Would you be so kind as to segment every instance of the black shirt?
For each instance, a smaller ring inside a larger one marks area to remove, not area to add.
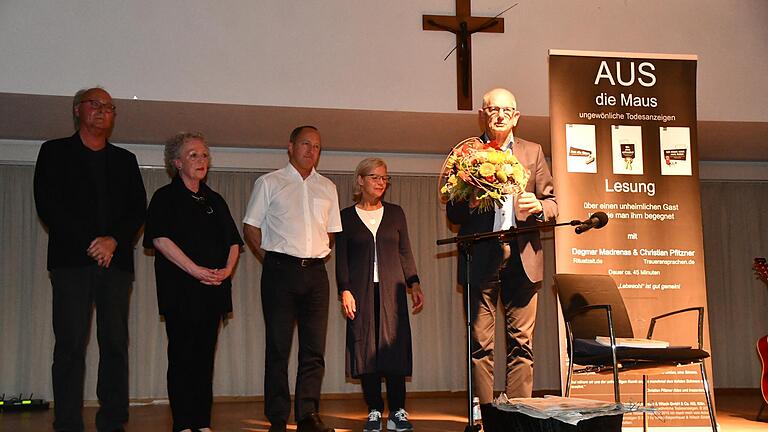
[[[157,190],[152,198],[148,209],[143,243],[145,248],[154,248],[153,239],[165,236],[172,241],[197,265],[213,269],[225,268],[231,246],[244,244],[223,198],[202,182],[197,193],[190,192],[177,174],[171,183]],[[220,286],[210,286],[201,283],[165,257],[162,253],[155,252],[155,269],[159,310],[164,315],[170,312],[209,313],[226,314],[232,311],[231,290],[231,279],[227,279]]]
[[[88,150],[86,158],[87,164],[93,186],[96,203],[96,219],[100,232],[105,232],[107,229],[108,199],[107,176],[107,169],[106,148],[96,151]]]

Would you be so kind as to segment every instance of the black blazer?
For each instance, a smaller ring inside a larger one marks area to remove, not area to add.
[[[45,142],[42,146],[37,159],[34,176],[34,196],[38,215],[48,229],[48,269],[87,266],[96,262],[86,254],[90,241],[99,236],[112,236],[118,243],[110,265],[133,273],[133,247],[136,235],[144,220],[146,205],[146,194],[135,155],[128,151],[107,143],[106,152],[107,211],[106,218],[106,229],[100,230],[96,212],[98,194],[89,173],[87,165],[88,150],[77,132],[70,137]]]

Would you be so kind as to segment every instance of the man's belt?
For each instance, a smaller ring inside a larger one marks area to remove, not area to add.
[[[319,265],[323,265],[325,262],[325,258],[301,258],[279,252],[267,251],[266,256],[272,258],[276,259],[280,261],[291,263],[297,265],[301,267],[307,267]]]

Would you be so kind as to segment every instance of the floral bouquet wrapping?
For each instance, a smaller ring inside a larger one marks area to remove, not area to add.
[[[490,210],[495,206],[501,207],[507,195],[517,195],[523,192],[527,183],[530,174],[520,163],[516,157],[509,152],[498,150],[498,146],[493,142],[487,144],[475,137],[466,139],[455,146],[443,165],[442,174],[443,185],[440,190],[443,201],[469,200],[474,196],[480,203],[478,208],[481,213]]]

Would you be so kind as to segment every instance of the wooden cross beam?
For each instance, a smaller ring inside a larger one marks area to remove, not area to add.
[[[477,17],[471,16],[471,0],[456,0],[456,16],[423,15],[423,30],[447,31],[455,34],[456,40],[457,102],[457,109],[462,110],[472,110],[472,70],[471,47],[471,35],[479,32],[504,33],[504,19],[496,17]]]

